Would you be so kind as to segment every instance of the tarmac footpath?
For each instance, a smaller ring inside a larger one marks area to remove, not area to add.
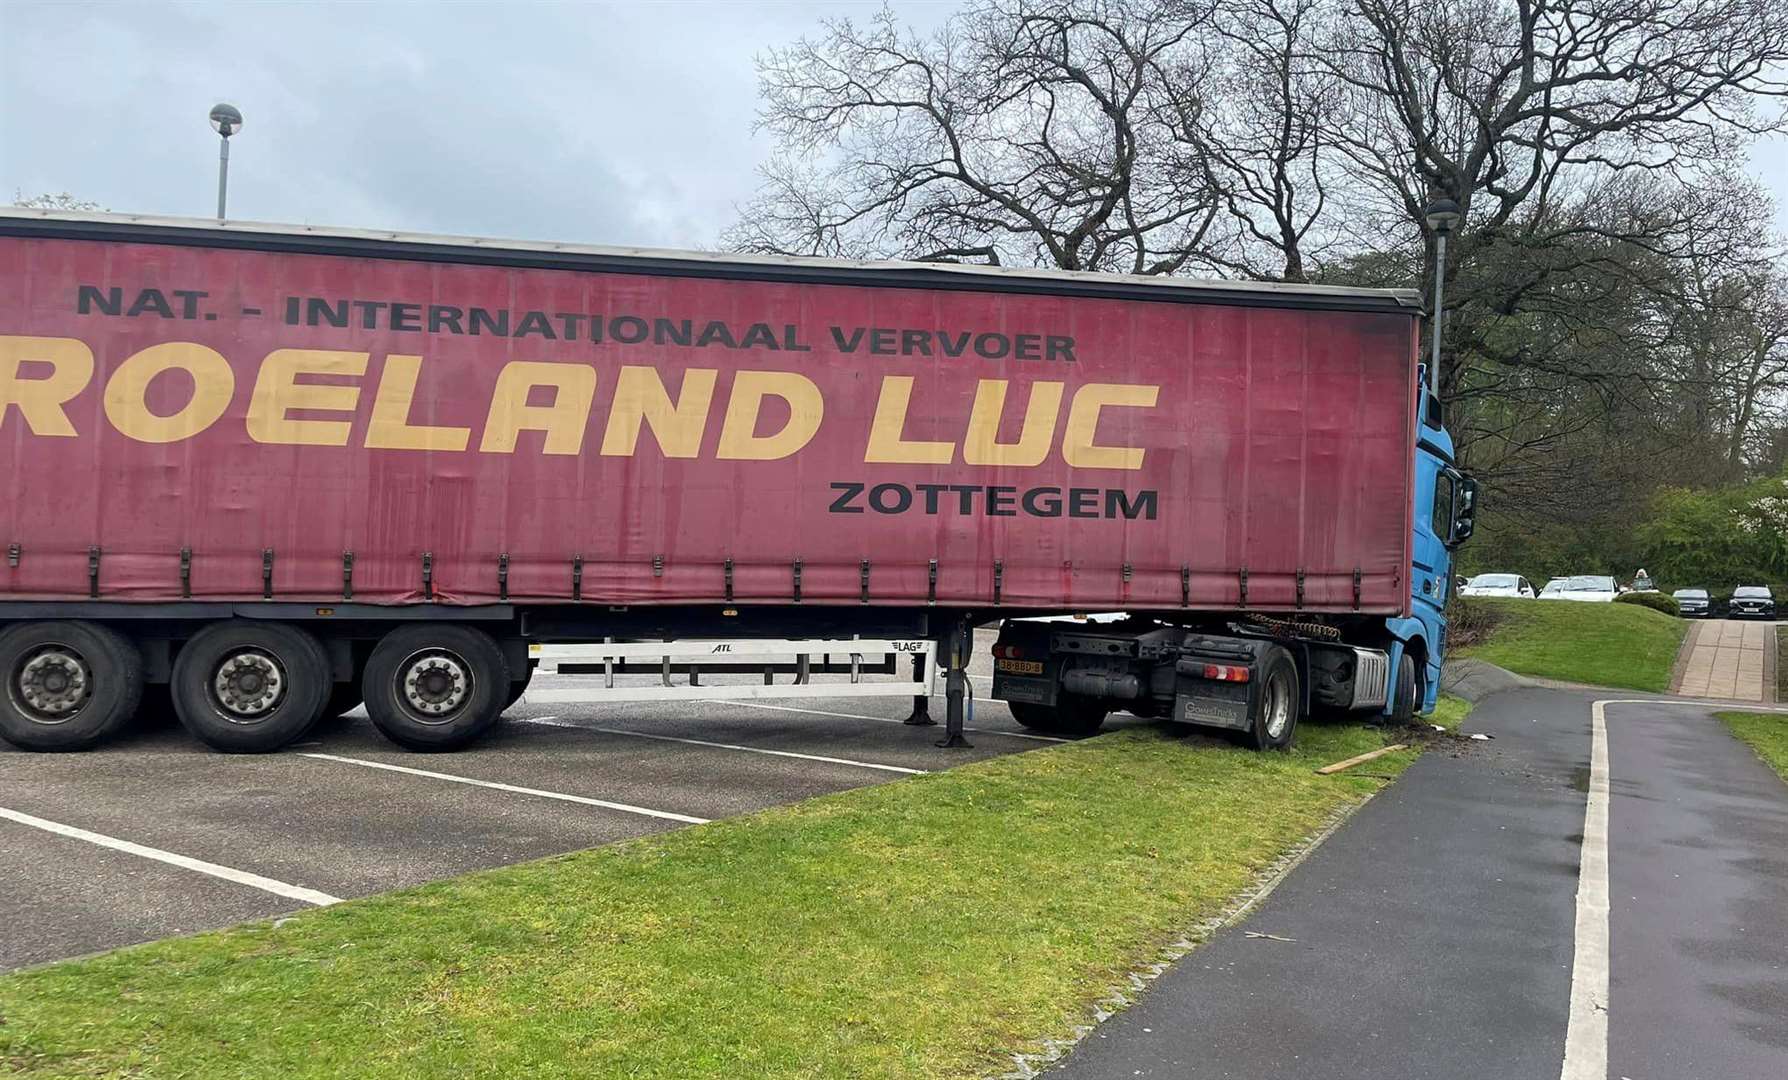
[[[1132,1007],[1099,1026],[1049,1074],[1086,1080],[1139,1077],[1330,1080],[1446,1077],[1671,1080],[1780,1080],[1788,1067],[1788,788],[1711,716],[1711,706],[1639,701],[1622,692],[1522,688],[1481,701],[1465,729],[1495,736],[1488,742],[1461,740],[1427,754],[1323,844],[1244,920],[1179,961]]]

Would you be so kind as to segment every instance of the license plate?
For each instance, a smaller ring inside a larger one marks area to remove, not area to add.
[[[1008,659],[998,659],[995,663],[996,670],[1012,674],[1039,675],[1045,671],[1043,662]]]

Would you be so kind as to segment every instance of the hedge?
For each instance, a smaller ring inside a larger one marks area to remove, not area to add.
[[[1671,616],[1680,616],[1680,605],[1674,597],[1660,592],[1627,592],[1617,596],[1615,602],[1643,605]]]

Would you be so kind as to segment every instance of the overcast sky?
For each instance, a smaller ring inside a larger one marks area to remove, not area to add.
[[[834,0],[604,4],[45,3],[0,0],[0,199],[64,191],[115,210],[204,217],[214,211],[217,138],[204,119],[212,103],[229,100],[245,113],[245,130],[231,142],[230,209],[233,218],[520,238],[669,247],[711,247],[751,190],[768,141],[751,135],[756,99],[753,54],[813,29],[823,14],[871,13],[875,5]],[[1788,139],[1760,148],[1753,165],[1776,194],[1779,220],[1788,231]],[[955,6],[952,0],[901,0],[896,9],[915,23],[933,24]]]

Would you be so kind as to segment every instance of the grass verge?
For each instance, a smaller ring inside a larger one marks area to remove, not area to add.
[[[1777,694],[1776,702],[1788,702],[1788,633],[1783,633],[1781,627],[1776,627],[1776,660],[1775,673]]]
[[[1469,605],[1482,608],[1493,616],[1478,640],[1453,655],[1477,658],[1523,675],[1581,683],[1656,692],[1668,691],[1672,667],[1688,624],[1683,620],[1638,605],[1474,598]]]
[[[1717,714],[1720,720],[1740,739],[1748,744],[1784,781],[1788,781],[1788,715],[1742,712],[1723,712]]]
[[[1314,767],[1384,745],[1376,728],[1306,725],[1292,754],[1258,754],[1202,738],[1146,728],[979,763],[659,836],[477,874],[262,923],[152,944],[0,977],[0,1072],[24,1076],[437,1077],[972,1077],[1010,1068],[1010,1054],[1066,1032],[1163,946],[1222,910],[1266,868],[1344,808],[1385,784],[1381,777],[1313,775]],[[1374,773],[1395,775],[1416,756],[1407,750],[1378,761]]]
[[[1464,719],[1472,711],[1473,703],[1446,693],[1438,694],[1435,711],[1424,720],[1453,734],[1458,731]]]

